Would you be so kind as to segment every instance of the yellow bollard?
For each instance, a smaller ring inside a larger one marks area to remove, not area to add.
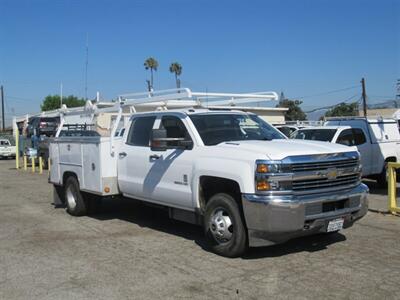
[[[39,158],[39,174],[43,174],[43,160],[41,156]]]
[[[32,157],[31,160],[32,173],[35,173],[35,157]]]
[[[26,172],[27,168],[27,156],[25,155],[23,157],[24,169]]]
[[[16,127],[15,141],[16,153],[15,159],[16,161],[16,168],[18,171],[19,167],[19,130],[17,125]]]
[[[48,169],[48,173],[50,177],[51,162],[51,159],[49,158],[48,157],[48,163],[47,165]]]
[[[390,162],[388,164],[388,202],[389,210],[392,214],[399,213],[400,213],[400,207],[397,206],[396,195],[396,188],[397,190],[396,183],[396,168],[400,168],[400,163]]]

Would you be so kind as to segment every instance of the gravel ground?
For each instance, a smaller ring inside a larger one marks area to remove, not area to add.
[[[201,228],[168,219],[167,214],[160,210],[144,206],[131,200],[108,201],[103,203],[99,212],[92,216],[76,218],[70,216],[62,209],[55,209],[52,205],[52,191],[46,176],[13,169],[15,162],[2,160],[0,167],[0,299],[155,299],[204,298],[235,299],[285,298],[306,299],[399,299],[400,257],[400,218],[371,212],[352,227],[332,236],[315,236],[294,240],[282,245],[252,249],[245,257],[234,259],[220,257],[205,250]]]

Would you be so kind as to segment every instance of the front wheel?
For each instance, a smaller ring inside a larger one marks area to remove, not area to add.
[[[227,257],[237,257],[243,255],[246,251],[248,246],[247,241],[247,234],[238,204],[232,196],[224,193],[220,193],[211,197],[206,206],[204,221],[204,227],[206,235],[211,247],[212,251],[220,255]]]

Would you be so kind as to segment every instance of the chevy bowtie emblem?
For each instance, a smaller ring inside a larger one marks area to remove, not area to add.
[[[337,169],[335,168],[331,168],[327,170],[326,176],[328,180],[335,180],[337,178],[338,174]]]

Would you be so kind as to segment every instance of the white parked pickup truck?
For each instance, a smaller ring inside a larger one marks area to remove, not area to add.
[[[351,146],[356,146],[361,155],[362,171],[362,176],[372,178],[377,180],[379,185],[383,187],[387,187],[386,174],[386,164],[391,161],[393,162],[400,161],[400,134],[396,120],[392,119],[376,119],[357,117],[349,118],[330,118],[325,124],[325,126],[304,128],[293,133],[291,137],[295,139],[300,139],[326,141]]]
[[[328,143],[290,140],[272,126],[253,114],[226,109],[226,101],[231,105],[254,101],[278,99],[277,92],[265,92],[253,94],[200,93],[184,88],[176,90],[156,91],[122,95],[114,107],[99,109],[94,105],[85,105],[84,111],[62,111],[61,122],[55,138],[50,141],[51,166],[49,180],[54,186],[54,204],[65,205],[68,213],[77,216],[87,214],[101,197],[127,197],[167,208],[171,218],[203,226],[212,250],[221,255],[233,257],[242,255],[248,247],[263,246],[284,242],[295,237],[325,232],[336,232],[351,225],[367,213],[367,187],[360,182],[361,169],[358,149]],[[89,114],[92,125],[79,132],[61,133],[69,127],[63,114]],[[110,123],[98,132],[95,115],[118,110],[118,114],[111,117]],[[204,108],[204,102],[211,105],[212,110]]]
[[[15,158],[16,156],[16,147],[11,145],[11,142],[7,139],[0,139],[0,158]]]
[[[130,118],[123,136],[118,138],[97,136],[62,136],[54,138],[50,144],[51,170],[49,180],[55,187],[55,204],[65,204],[68,213],[76,216],[85,215],[97,198],[92,196],[119,196],[136,199],[169,208],[171,218],[203,226],[213,251],[224,256],[233,257],[242,255],[249,246],[264,246],[283,242],[295,237],[325,232],[335,232],[350,226],[367,213],[367,187],[361,183],[359,153],[353,148],[328,143],[290,140],[270,125],[253,114],[236,111],[216,111],[205,109],[182,109],[139,113],[134,113]]]

